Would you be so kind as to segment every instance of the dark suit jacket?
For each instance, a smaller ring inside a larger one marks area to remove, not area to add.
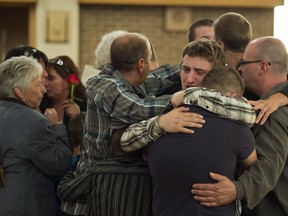
[[[0,188],[0,216],[26,215],[33,216],[51,216],[56,215],[55,205],[56,203],[56,198],[54,181],[55,177],[59,176],[64,174],[71,163],[71,152],[69,148],[65,126],[62,124],[51,126],[46,117],[39,112],[35,111],[23,104],[12,101],[2,101],[0,103],[0,162],[3,166],[6,183],[6,188]]]

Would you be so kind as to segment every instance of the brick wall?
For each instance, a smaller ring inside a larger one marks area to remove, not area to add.
[[[158,60],[162,64],[168,63],[177,64],[181,58],[182,49],[184,48],[187,42],[186,31],[175,32],[167,31],[165,28],[165,7],[159,6],[122,6],[100,5],[81,5],[80,10],[80,52],[79,67],[82,71],[85,64],[94,64],[95,60],[94,52],[96,47],[100,40],[102,35],[113,30],[121,30],[141,32],[149,37],[154,44],[156,49]],[[211,8],[207,7],[203,8],[199,7],[191,7],[192,18],[192,22],[202,18],[208,18],[215,19],[220,15],[227,12],[238,12],[245,16],[251,23],[253,27],[253,38],[266,35],[273,35],[273,9],[245,9],[241,8],[237,9],[231,8]]]

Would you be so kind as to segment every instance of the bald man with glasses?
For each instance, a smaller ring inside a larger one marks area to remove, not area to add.
[[[215,41],[221,46],[224,52],[228,66],[238,69],[241,65],[255,63],[257,62],[250,62],[252,60],[243,58],[243,54],[247,44],[251,41],[252,37],[252,26],[248,19],[242,15],[238,13],[232,12],[228,12],[221,15],[214,21],[213,25],[215,37]],[[277,93],[277,92],[266,100],[259,100],[259,97],[246,89],[245,88],[244,96],[248,99],[250,104],[253,105],[254,110],[260,110],[257,116],[255,123],[264,124],[269,115],[279,108],[281,106],[288,104],[288,89],[285,88]],[[255,61],[260,59],[252,59]]]
[[[288,111],[288,106],[282,106],[269,116],[265,124],[252,127],[256,142],[256,147],[259,159],[253,164],[249,170],[239,177],[237,181],[232,182],[227,178],[218,174],[210,173],[210,177],[219,182],[214,184],[197,184],[193,185],[192,192],[196,200],[200,201],[202,205],[213,207],[227,204],[237,199],[244,200],[247,205],[244,215],[262,216],[271,215],[284,216],[288,215],[288,201],[287,197],[288,179],[288,125],[287,121]],[[282,41],[273,37],[262,37],[254,40],[249,43],[245,50],[242,63],[238,68],[242,75],[246,88],[254,93],[262,99],[266,99],[273,94],[287,88],[288,84],[286,76],[287,74],[287,51]]]

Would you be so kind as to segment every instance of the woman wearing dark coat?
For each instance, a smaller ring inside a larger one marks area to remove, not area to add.
[[[41,65],[31,58],[24,56],[19,57],[14,57],[3,62],[0,66],[0,163],[3,167],[4,179],[5,183],[0,188],[0,216],[16,216],[20,215],[39,216],[51,216],[56,215],[55,205],[56,199],[54,178],[63,175],[71,164],[71,153],[67,137],[67,132],[64,125],[57,123],[57,113],[47,109],[46,116],[35,110],[39,105],[42,99],[45,89],[41,80],[42,69]]]

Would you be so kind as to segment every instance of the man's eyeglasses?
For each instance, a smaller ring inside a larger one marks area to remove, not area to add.
[[[266,62],[270,67],[271,64],[272,63],[264,60],[256,60],[250,61],[240,60],[236,68],[238,71],[240,67],[247,64],[254,63]]]
[[[69,75],[71,73],[70,69],[65,65],[62,59],[58,58],[53,58],[55,59],[50,59],[49,62],[50,63],[52,64],[61,66]]]
[[[37,54],[37,50],[33,48],[28,47],[26,48],[25,49],[23,54],[28,57],[31,57],[31,55],[34,59],[35,57],[36,52]]]

